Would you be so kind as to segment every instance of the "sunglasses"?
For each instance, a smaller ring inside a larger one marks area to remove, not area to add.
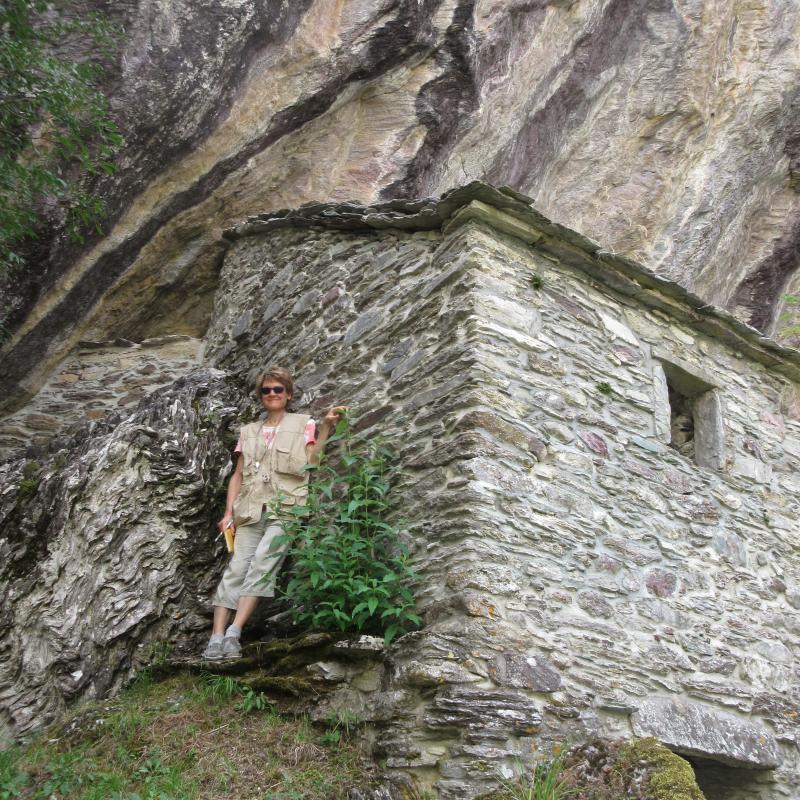
[[[263,386],[259,388],[262,395],[268,395],[272,393],[279,395],[283,394],[285,391],[285,387],[281,386],[268,387]]]

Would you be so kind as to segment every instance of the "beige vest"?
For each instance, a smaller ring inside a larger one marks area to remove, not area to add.
[[[308,473],[306,469],[305,434],[306,425],[310,419],[309,415],[287,413],[283,418],[271,448],[267,447],[262,433],[263,421],[259,421],[242,426],[240,435],[243,459],[243,482],[234,504],[234,520],[236,525],[249,524],[259,521],[263,509],[277,502],[283,507],[302,503],[307,495]]]

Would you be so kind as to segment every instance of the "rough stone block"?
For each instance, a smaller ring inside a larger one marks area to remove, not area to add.
[[[666,698],[652,698],[642,703],[632,717],[633,732],[640,737],[652,736],[675,751],[684,755],[700,757],[735,766],[763,769],[772,769],[781,765],[782,759],[775,737],[763,725],[690,701]]]

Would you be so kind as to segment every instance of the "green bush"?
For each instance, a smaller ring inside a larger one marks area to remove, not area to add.
[[[105,211],[103,201],[91,189],[93,179],[114,172],[112,157],[123,141],[111,117],[108,100],[99,88],[104,72],[103,58],[109,58],[120,32],[102,15],[88,12],[73,0],[4,0],[0,5],[0,286],[13,283],[13,276],[31,266],[25,249],[56,222],[72,241],[81,242],[87,229],[98,228]],[[60,54],[65,42],[81,44],[93,57],[78,59]]]
[[[22,477],[18,485],[17,499],[20,501],[25,501],[37,493],[40,483],[39,476],[41,472],[41,465],[35,461],[27,461],[23,467],[22,472]]]
[[[293,573],[284,593],[292,603],[292,613],[296,623],[316,629],[347,632],[382,633],[387,644],[400,633],[421,623],[410,588],[414,574],[408,562],[408,550],[400,540],[399,529],[388,521],[392,506],[389,497],[391,475],[394,471],[392,451],[378,440],[354,440],[348,418],[343,418],[328,443],[340,442],[340,451],[336,457],[323,456],[319,466],[311,468],[307,506],[293,508],[291,514],[282,520],[284,539],[293,560]]]

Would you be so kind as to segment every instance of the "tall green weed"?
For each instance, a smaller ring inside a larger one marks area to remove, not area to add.
[[[392,475],[396,470],[393,452],[378,439],[354,439],[349,418],[345,417],[339,421],[327,445],[339,443],[339,453],[323,456],[318,467],[310,467],[309,495],[307,505],[294,508],[282,521],[284,543],[293,559],[293,573],[284,593],[291,602],[295,623],[320,630],[350,632],[381,633],[387,645],[400,633],[420,624],[410,586],[415,577],[398,527],[390,521],[393,507],[389,497]]]
[[[577,795],[577,789],[569,783],[567,772],[562,751],[558,751],[550,760],[535,763],[530,771],[520,764],[517,768],[518,776],[512,781],[504,781],[502,790],[492,794],[486,800],[566,800]]]

